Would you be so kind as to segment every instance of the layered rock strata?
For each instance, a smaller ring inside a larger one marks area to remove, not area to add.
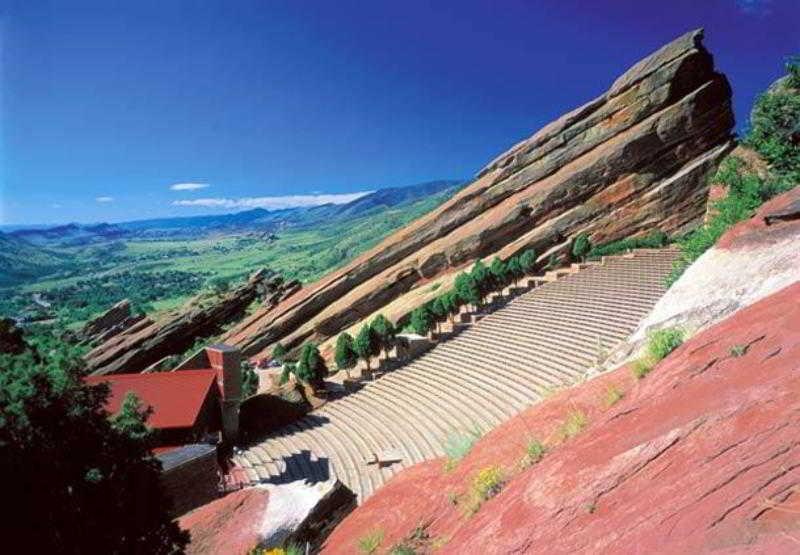
[[[669,233],[682,232],[702,219],[708,190],[708,177],[731,147],[733,119],[730,88],[725,76],[715,71],[711,54],[702,46],[703,31],[697,30],[685,34],[634,65],[613,83],[607,92],[548,125],[487,164],[474,181],[438,209],[397,232],[371,250],[272,309],[261,309],[232,330],[224,341],[238,345],[248,357],[266,357],[276,340],[295,347],[307,339],[321,342],[382,310],[396,320],[427,299],[418,286],[433,279],[446,278],[480,257],[505,256],[534,247],[542,260],[567,252],[575,235],[586,231],[596,243],[647,233],[657,227]]]

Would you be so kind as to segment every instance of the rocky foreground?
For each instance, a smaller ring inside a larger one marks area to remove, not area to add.
[[[638,381],[627,365],[543,401],[489,433],[450,473],[441,459],[406,469],[346,518],[327,540],[323,553],[354,553],[365,536],[382,537],[379,553],[401,543],[415,547],[417,553],[586,553],[794,553],[800,548],[800,316],[800,258],[796,249],[800,238],[800,187],[766,203],[754,217],[736,225],[680,279],[650,316],[652,328],[677,323],[689,331],[704,328]],[[465,506],[477,475],[490,468],[499,471],[505,483],[471,516]],[[547,451],[539,463],[524,465],[526,447],[534,438],[544,443]],[[759,268],[764,280],[752,280],[755,267]],[[708,266],[725,257],[725,266]],[[702,288],[711,298],[692,293]]]
[[[435,295],[433,283],[448,286],[457,272],[478,258],[499,255],[505,258],[530,247],[536,249],[542,264],[553,255],[565,256],[575,236],[586,231],[595,244],[660,229],[669,233],[681,232],[703,219],[708,191],[707,178],[730,148],[733,122],[727,78],[715,71],[711,54],[702,46],[702,30],[689,32],[636,64],[614,82],[606,93],[548,125],[488,164],[474,181],[438,209],[389,237],[375,248],[273,308],[261,309],[229,332],[224,340],[240,347],[248,357],[266,358],[277,340],[294,347],[306,340],[322,342],[380,312],[396,321]]]
[[[800,546],[800,372],[800,284],[795,284],[761,301],[691,339],[638,382],[625,367],[541,403],[485,436],[453,472],[445,472],[443,460],[424,463],[402,473],[355,511],[330,536],[322,553],[358,553],[358,542],[370,533],[383,536],[381,552],[402,541],[414,542],[418,553],[483,553],[792,553]],[[460,505],[477,473],[486,468],[498,468],[509,477],[500,492],[470,517]],[[540,438],[549,449],[539,463],[518,471],[529,439]],[[578,411],[589,423],[572,439],[561,439],[561,424]],[[606,407],[610,387],[624,395],[615,405]]]

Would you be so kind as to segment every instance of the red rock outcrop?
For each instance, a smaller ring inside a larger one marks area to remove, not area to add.
[[[633,66],[613,83],[606,93],[548,125],[487,165],[473,182],[438,209],[390,236],[375,248],[273,308],[261,310],[233,329],[223,340],[239,346],[247,356],[264,357],[276,340],[295,347],[308,338],[321,342],[379,311],[396,320],[427,299],[418,286],[433,279],[446,279],[476,259],[496,255],[506,257],[527,248],[535,248],[541,260],[568,252],[572,240],[578,233],[588,232],[595,243],[646,233],[657,227],[667,232],[680,232],[703,218],[708,187],[707,178],[730,148],[733,122],[728,81],[714,70],[712,57],[702,45],[702,31],[693,31],[675,40]]]
[[[181,308],[168,314],[156,321],[145,317],[99,344],[84,357],[88,372],[94,374],[105,374],[139,372],[169,356],[182,353],[193,345],[197,338],[208,337],[218,333],[224,325],[241,317],[248,306],[258,297],[265,299],[265,304],[272,306],[280,301],[287,295],[297,291],[297,282],[284,283],[283,279],[264,270],[257,271],[242,285],[218,297],[205,296],[201,295],[190,300]]]
[[[644,380],[636,381],[626,366],[549,398],[489,433],[450,473],[443,470],[443,460],[424,463],[403,472],[348,516],[327,540],[323,553],[355,553],[358,540],[374,530],[384,535],[379,554],[413,535],[419,553],[473,553],[795,553],[800,548],[800,285],[796,283],[736,313],[728,319],[696,335],[660,363]],[[465,515],[462,500],[478,470],[498,466],[507,478],[499,494],[485,501],[474,516]],[[518,465],[531,438],[541,439],[548,449],[540,463],[525,468]],[[564,439],[562,422],[576,412],[584,415],[587,425],[573,437]],[[612,387],[624,396],[609,407],[609,392]]]

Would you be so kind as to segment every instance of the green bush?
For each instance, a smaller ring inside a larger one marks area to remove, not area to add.
[[[677,328],[664,328],[649,335],[647,347],[648,354],[657,362],[663,359],[682,344],[684,340],[684,332]]]
[[[433,314],[427,304],[413,310],[410,319],[410,325],[412,330],[418,335],[425,336],[431,331],[434,321]]]
[[[359,552],[365,555],[369,555],[377,552],[384,539],[384,531],[381,529],[376,529],[358,539],[358,546]]]
[[[666,246],[669,242],[669,237],[662,231],[657,229],[652,231],[643,237],[625,239],[602,244],[592,247],[588,253],[586,258],[598,258],[626,252],[634,249],[643,248],[660,248]]]
[[[241,366],[242,378],[242,393],[245,398],[254,395],[257,391],[259,383],[259,379],[258,375],[250,364],[251,363],[244,361]]]
[[[335,349],[335,361],[337,368],[346,372],[348,377],[350,376],[350,370],[355,367],[358,357],[353,347],[353,338],[346,332],[342,332],[337,338]]]

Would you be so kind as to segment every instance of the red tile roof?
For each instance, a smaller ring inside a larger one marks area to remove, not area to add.
[[[149,426],[156,429],[177,428],[188,428],[193,426],[207,397],[212,389],[217,387],[215,370],[205,369],[143,374],[124,374],[93,376],[84,379],[90,386],[108,381],[111,392],[105,407],[111,414],[116,414],[120,409],[126,395],[130,391],[136,394],[145,406],[151,406],[154,410],[148,421]]]

